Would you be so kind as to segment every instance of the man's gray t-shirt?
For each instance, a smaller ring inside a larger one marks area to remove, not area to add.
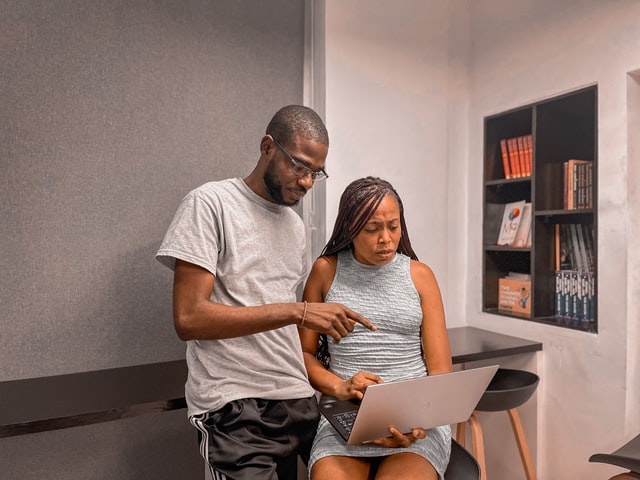
[[[180,205],[156,255],[160,262],[174,270],[176,258],[197,265],[216,275],[211,301],[232,306],[249,306],[296,301],[296,289],[308,273],[305,257],[305,233],[302,219],[289,207],[275,204],[260,197],[239,178],[206,183],[187,194]],[[308,381],[296,325],[246,336],[219,340],[192,340],[187,342],[186,358],[189,369],[185,390],[189,416],[219,409],[228,402],[242,398],[287,399],[310,397],[315,393]]]

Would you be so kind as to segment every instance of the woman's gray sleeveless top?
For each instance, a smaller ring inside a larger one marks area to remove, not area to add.
[[[419,295],[412,280],[410,272],[410,258],[398,252],[390,263],[380,266],[372,266],[359,263],[353,256],[352,250],[339,252],[336,274],[324,301],[341,303],[364,316],[377,325],[377,331],[371,331],[357,323],[353,332],[336,344],[329,338],[330,370],[345,380],[362,370],[379,375],[386,382],[396,381],[423,376],[427,374],[422,352],[421,335],[422,313]]]

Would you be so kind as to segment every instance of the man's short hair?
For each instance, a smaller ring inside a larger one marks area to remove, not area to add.
[[[328,132],[324,123],[318,114],[312,109],[308,107],[299,105],[289,105],[280,109],[272,118],[266,129],[266,133],[282,144],[287,144],[297,135],[323,144],[329,146]]]

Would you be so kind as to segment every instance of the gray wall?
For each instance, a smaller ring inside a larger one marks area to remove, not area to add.
[[[27,1],[0,0],[0,226],[0,319],[1,323],[0,380],[22,379],[184,358],[184,346],[174,334],[171,318],[171,273],[154,260],[154,254],[179,202],[187,191],[208,180],[247,175],[259,156],[259,140],[272,114],[282,105],[302,102],[304,2],[300,0],[240,1],[171,0],[161,1],[33,0]],[[198,478],[203,470],[195,450],[195,435],[184,419],[185,411],[0,441],[0,467],[3,479],[51,478]]]

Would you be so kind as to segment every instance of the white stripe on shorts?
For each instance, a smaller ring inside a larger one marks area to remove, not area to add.
[[[190,423],[201,432],[200,453],[203,458],[204,458],[211,474],[212,480],[227,480],[226,476],[213,468],[209,461],[207,452],[208,448],[208,431],[203,422],[208,420],[209,412],[189,417]]]

